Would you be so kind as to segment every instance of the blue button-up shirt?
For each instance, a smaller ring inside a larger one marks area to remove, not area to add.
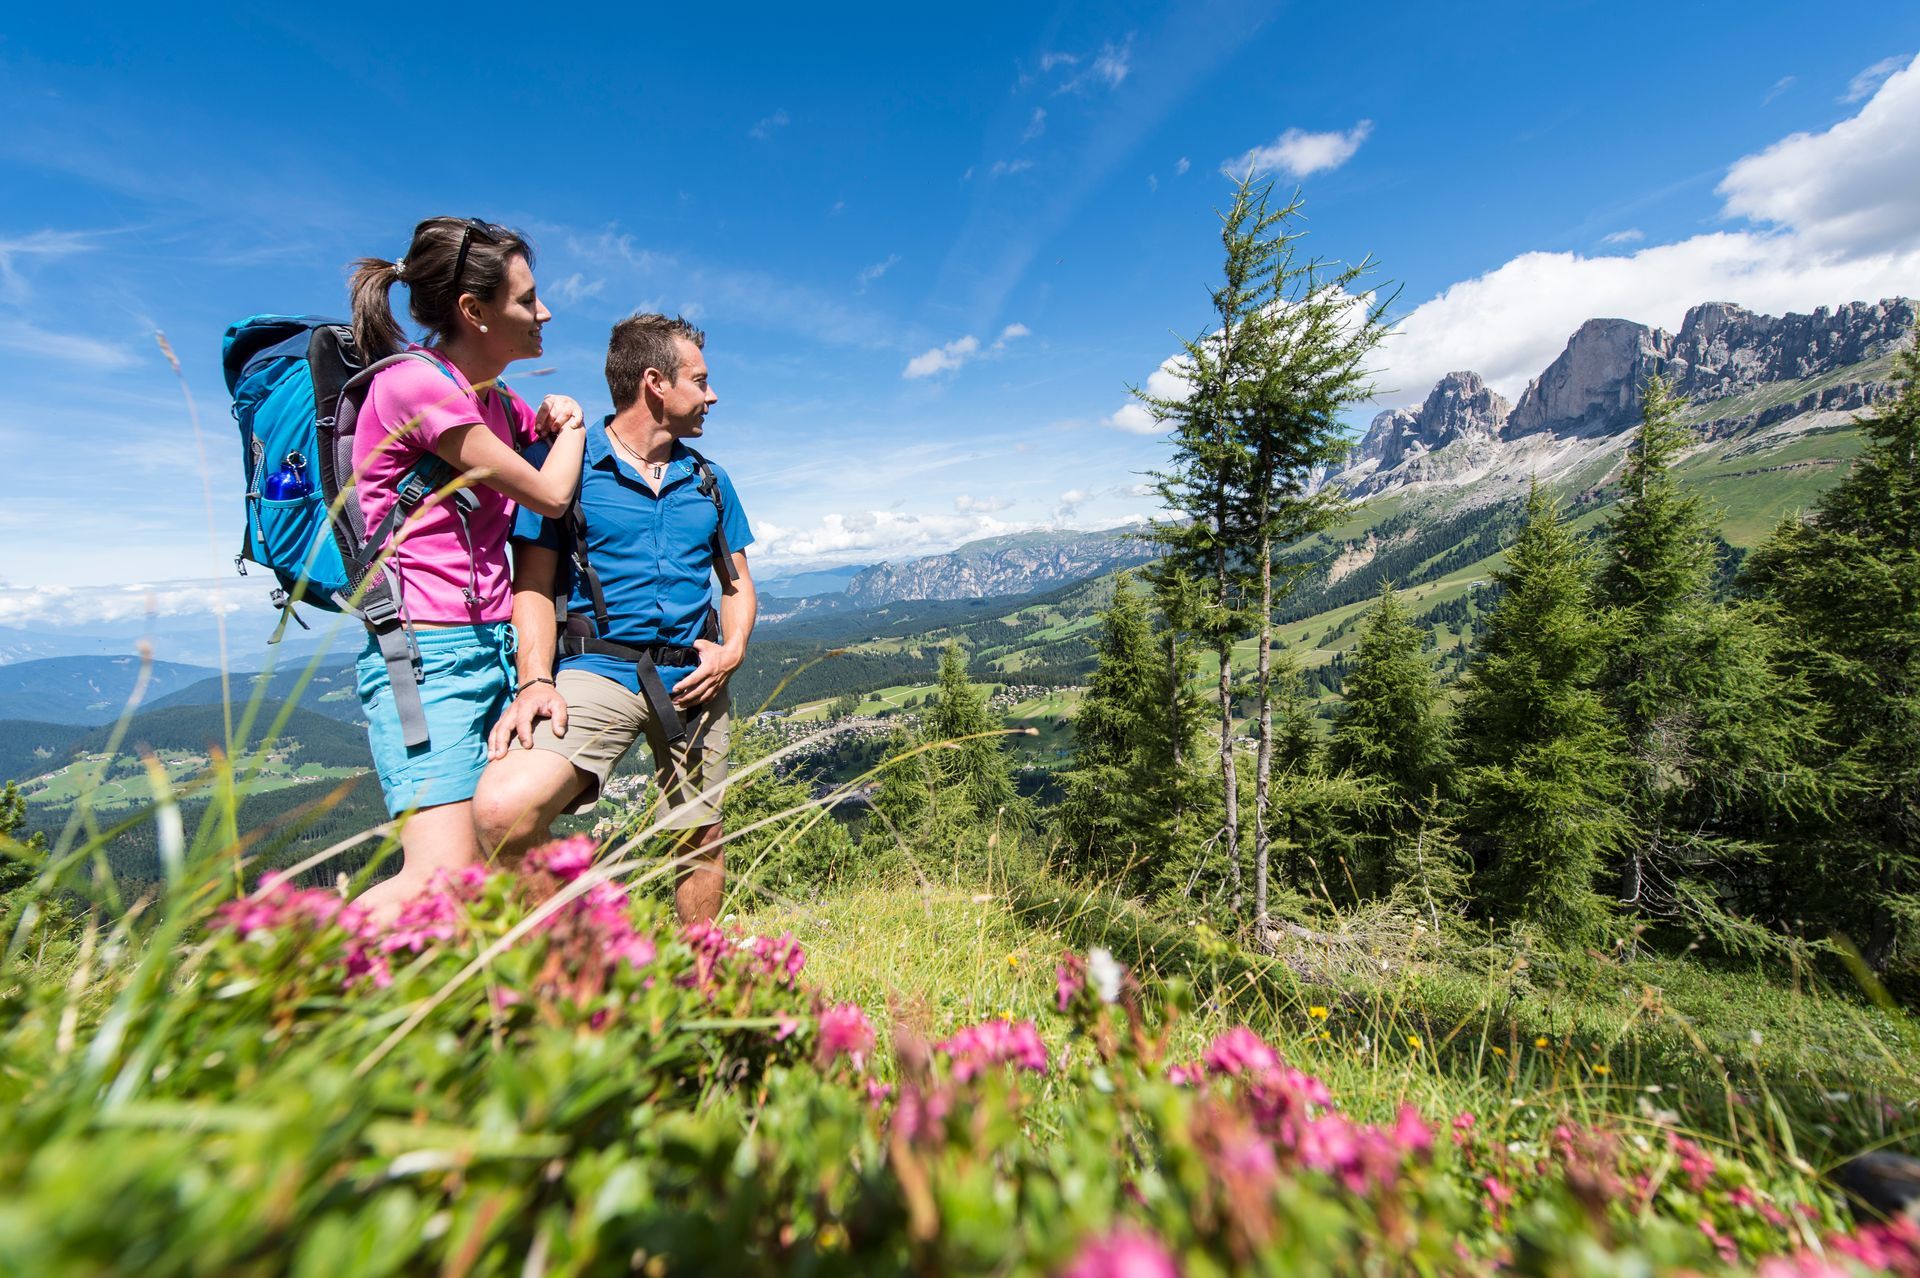
[[[608,613],[607,639],[635,646],[659,644],[691,646],[702,634],[715,591],[714,534],[718,514],[711,499],[700,492],[698,475],[689,449],[675,443],[658,493],[615,451],[607,432],[607,420],[588,424],[580,492],[591,564],[600,579]],[[562,580],[569,592],[569,611],[591,618],[594,606],[583,581],[573,580],[564,519],[545,518],[523,508],[517,516],[513,538],[560,552]],[[727,545],[736,553],[753,543],[752,531],[726,471],[709,461],[722,495]],[[559,666],[600,674],[639,692],[635,666],[611,657],[585,654],[559,658]],[[660,667],[661,678],[670,690],[691,668]],[[527,449],[527,461],[542,464],[548,446],[542,442]]]

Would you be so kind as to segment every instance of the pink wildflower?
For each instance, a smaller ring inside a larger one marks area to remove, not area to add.
[[[1728,1265],[1732,1265],[1738,1262],[1739,1254],[1737,1246],[1732,1239],[1720,1233],[1710,1219],[1702,1218],[1698,1223],[1702,1232],[1714,1246],[1722,1262]]]
[[[528,869],[545,871],[564,881],[572,882],[590,867],[597,847],[588,835],[576,835],[565,839],[554,841],[532,851],[526,858]]]
[[[869,1078],[866,1085],[866,1094],[870,1107],[877,1111],[891,1098],[894,1092],[893,1085],[879,1080]]]
[[[1453,1141],[1456,1146],[1465,1145],[1469,1141],[1477,1123],[1477,1117],[1470,1111],[1461,1111],[1452,1121]]]
[[[966,1082],[996,1064],[1011,1063],[1032,1071],[1044,1073],[1048,1069],[1049,1055],[1031,1020],[1015,1022],[991,1020],[961,1030],[934,1048],[952,1058],[952,1077],[959,1082]]]
[[[1410,1104],[1403,1104],[1398,1111],[1393,1132],[1394,1141],[1404,1152],[1424,1154],[1431,1151],[1433,1141],[1433,1131],[1424,1121],[1416,1108]]]
[[[1179,1272],[1166,1248],[1152,1235],[1129,1225],[1121,1225],[1103,1238],[1092,1239],[1085,1243],[1071,1264],[1062,1273],[1061,1278],[1178,1278]]]
[[[1063,954],[1061,962],[1056,966],[1056,994],[1058,1010],[1064,1013],[1081,990],[1085,988],[1086,978],[1086,966],[1084,960],[1071,952]]]
[[[1496,1214],[1514,1201],[1514,1191],[1495,1176],[1489,1175],[1482,1180],[1481,1185],[1485,1192],[1488,1208]]]
[[[1669,1133],[1669,1146],[1677,1157],[1681,1171],[1687,1176],[1691,1188],[1697,1192],[1705,1186],[1715,1172],[1715,1164],[1712,1158],[1695,1143],[1674,1133]]]
[[[386,989],[392,985],[392,974],[387,958],[373,945],[364,940],[357,939],[348,947],[344,965],[347,986],[351,986],[366,978],[375,989]]]
[[[1187,1087],[1200,1083],[1205,1077],[1204,1068],[1198,1063],[1184,1065],[1176,1064],[1167,1070],[1167,1080],[1176,1086]]]
[[[1254,1031],[1244,1026],[1236,1026],[1218,1036],[1202,1056],[1207,1066],[1214,1074],[1234,1076],[1265,1074],[1279,1067],[1279,1057]]]
[[[773,1037],[776,1042],[783,1041],[793,1035],[802,1025],[801,1020],[784,1013],[776,1015],[776,1025]]]
[[[723,931],[708,921],[698,921],[684,926],[680,938],[694,954],[695,972],[681,978],[681,983],[710,991],[713,987],[717,972],[733,947]]]
[[[434,942],[452,940],[458,918],[458,903],[443,891],[429,890],[406,902],[379,943],[382,951],[390,954],[404,949],[418,954]]]
[[[856,1071],[864,1072],[865,1055],[875,1044],[875,1033],[864,1011],[857,1004],[845,1003],[827,1009],[819,1017],[819,1037],[815,1062],[824,1069],[841,1055],[848,1055]]]
[[[790,932],[785,932],[778,938],[755,937],[752,942],[752,950],[760,971],[773,976],[782,984],[794,984],[805,965],[806,957],[803,949]]]

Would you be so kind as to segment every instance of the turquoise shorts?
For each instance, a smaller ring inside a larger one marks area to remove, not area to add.
[[[475,626],[414,627],[423,670],[420,692],[431,739],[423,747],[407,748],[394,704],[387,667],[371,634],[356,664],[358,694],[367,718],[372,755],[390,814],[471,800],[487,760],[486,735],[513,699],[513,630],[508,622]]]

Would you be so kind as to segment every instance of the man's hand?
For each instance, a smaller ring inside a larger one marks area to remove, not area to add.
[[[537,411],[534,425],[537,434],[542,438],[551,438],[568,429],[578,429],[584,427],[584,415],[580,405],[570,397],[562,395],[549,395],[544,398]]]
[[[507,754],[513,740],[517,737],[523,747],[531,747],[535,724],[542,718],[551,718],[554,735],[563,738],[567,731],[568,707],[564,698],[556,688],[544,683],[533,683],[517,696],[488,734],[488,756],[490,760],[500,759]]]
[[[722,689],[730,675],[740,664],[743,653],[728,646],[701,639],[695,641],[694,646],[700,657],[699,665],[676,684],[671,698],[678,710],[687,711],[705,703]]]

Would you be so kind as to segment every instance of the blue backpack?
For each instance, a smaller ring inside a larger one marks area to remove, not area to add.
[[[241,438],[246,480],[246,526],[236,568],[244,575],[248,561],[270,569],[279,582],[271,601],[283,611],[276,642],[290,619],[300,621],[293,607],[300,602],[358,617],[369,627],[385,658],[408,747],[429,743],[419,692],[421,665],[417,643],[401,612],[398,576],[381,553],[394,530],[426,499],[455,478],[451,466],[429,455],[401,481],[397,500],[377,527],[368,532],[353,490],[353,443],[359,410],[374,374],[403,359],[423,359],[445,372],[437,360],[419,351],[402,352],[363,365],[346,322],[311,316],[258,315],[229,327],[223,343],[223,368]],[[454,492],[452,503],[462,521],[478,506],[478,498],[464,486]]]

